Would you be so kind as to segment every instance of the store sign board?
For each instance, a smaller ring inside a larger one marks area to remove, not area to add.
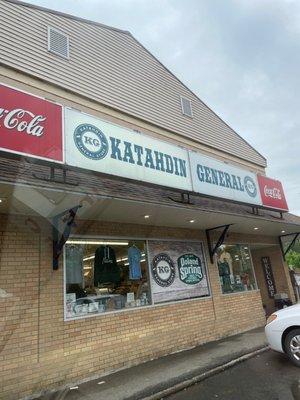
[[[276,294],[276,289],[275,282],[272,269],[270,258],[267,256],[261,258],[262,265],[265,278],[266,285],[268,290],[268,293],[270,298],[274,298],[275,292]]]
[[[165,186],[188,190],[192,190],[188,160],[188,152],[181,148],[136,132],[131,130],[76,111],[76,110],[65,108],[65,129],[66,163],[73,166],[147,182]]]
[[[255,205],[261,205],[261,199],[256,174],[251,172],[217,160],[199,153],[189,152],[191,171],[193,190],[195,192],[207,195]]]
[[[288,207],[287,203],[281,182],[261,175],[257,175],[258,182],[263,206],[269,207],[280,210],[288,211]]]
[[[153,300],[156,303],[207,296],[210,294],[206,270],[206,263],[202,243],[197,242],[171,241],[157,241],[153,240],[148,242],[148,251],[150,263],[151,277],[151,284]]]
[[[46,100],[17,90],[0,84],[0,150],[58,162],[63,162],[63,143],[62,120],[62,107]]]

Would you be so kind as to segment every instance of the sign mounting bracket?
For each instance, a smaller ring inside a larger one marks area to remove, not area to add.
[[[169,199],[177,203],[186,204],[195,205],[193,204],[195,203],[191,202],[190,197],[190,193],[185,192],[181,192],[180,194],[181,196],[180,200],[175,199],[170,196],[168,196]]]
[[[49,175],[42,174],[33,172],[33,176],[37,179],[42,180],[49,182],[56,183],[61,183],[74,186],[78,186],[78,181],[72,181],[68,180],[67,174],[67,170],[68,169],[63,166],[59,167],[55,166],[50,166]]]

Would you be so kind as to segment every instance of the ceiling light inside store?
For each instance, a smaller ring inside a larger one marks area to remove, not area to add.
[[[66,244],[81,244],[88,245],[86,244],[93,245],[109,245],[124,246],[128,246],[128,241],[120,242],[105,241],[89,240],[77,240],[73,239],[67,241]]]
[[[150,215],[144,215],[145,220],[146,219],[149,219],[150,217]]]
[[[258,227],[254,227],[254,230],[258,230],[259,228]]]
[[[95,255],[94,255],[87,257],[83,258],[83,261],[86,261],[91,260],[95,258]],[[126,261],[128,260],[128,257],[123,257],[125,258],[120,258],[115,261],[119,262]],[[142,253],[141,256],[144,257],[145,255],[145,253]],[[86,267],[84,268],[88,268],[90,267]]]
[[[195,222],[195,220],[191,220],[188,222],[193,223]]]
[[[0,199],[0,203],[4,202],[2,201],[4,200]]]
[[[121,258],[117,259],[117,262],[127,261],[128,259],[128,257],[123,257],[125,258]],[[142,253],[141,256],[144,257],[145,255],[145,253]]]
[[[285,233],[285,230],[282,230],[281,233]]]
[[[94,254],[93,256],[88,256],[90,257],[83,258],[83,261],[86,261],[91,260],[95,258]]]

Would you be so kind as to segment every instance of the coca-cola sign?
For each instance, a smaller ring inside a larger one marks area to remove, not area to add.
[[[279,210],[288,211],[288,207],[281,182],[261,175],[257,175],[262,202],[262,204],[267,207],[273,208]]]
[[[10,88],[0,84],[0,149],[6,151],[18,154],[23,154],[28,156],[51,160],[63,163],[62,112],[61,106],[35,96]]]

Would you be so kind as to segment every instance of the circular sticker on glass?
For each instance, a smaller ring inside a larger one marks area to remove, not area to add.
[[[104,134],[100,129],[93,125],[89,124],[81,124],[75,129],[74,134],[74,141],[79,151],[86,157],[94,160],[98,160],[103,159],[107,155],[108,151],[108,142]]]
[[[173,262],[169,255],[165,253],[160,253],[153,258],[151,267],[152,275],[155,281],[159,286],[163,287],[167,287],[171,285],[174,281],[175,279],[175,267]]]
[[[256,185],[254,181],[251,177],[247,176],[244,179],[244,184],[246,191],[250,197],[256,197],[257,193],[257,189]]]
[[[193,254],[185,254],[181,256],[180,256],[177,261],[179,273],[179,276],[180,280],[186,284],[191,285],[198,284],[203,278],[203,274],[201,262],[200,258]]]

